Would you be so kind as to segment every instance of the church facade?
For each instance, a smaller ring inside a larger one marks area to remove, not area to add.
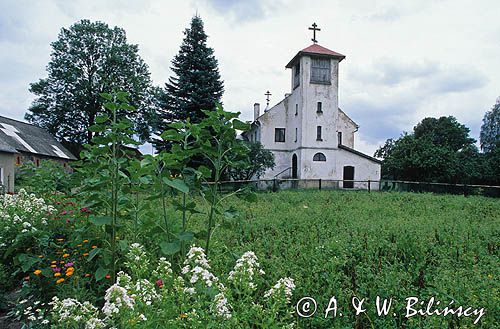
[[[254,120],[249,131],[243,134],[244,139],[261,142],[264,148],[272,151],[275,157],[275,168],[266,172],[263,179],[282,178],[337,180],[339,188],[367,188],[367,181],[380,181],[381,164],[379,160],[355,150],[355,134],[359,127],[338,105],[339,64],[345,56],[321,46],[315,42],[312,45],[298,52],[286,66],[291,72],[291,93],[285,95],[284,99],[274,106],[266,109],[261,113],[259,104],[254,104]],[[378,183],[371,183],[371,188],[378,189]]]

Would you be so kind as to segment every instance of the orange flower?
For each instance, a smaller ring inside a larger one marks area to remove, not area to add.
[[[58,265],[53,264],[49,266],[52,268],[54,268]]]
[[[106,279],[110,279],[111,277],[108,273],[105,277]]]
[[[40,258],[44,258],[44,256],[42,255],[37,256]]]
[[[55,274],[54,272],[54,277],[58,277],[62,275],[61,274],[60,272],[56,272]]]
[[[71,255],[66,253],[61,256],[64,258],[68,257]]]
[[[34,271],[34,274],[38,276],[42,273],[42,271],[38,269]]]
[[[64,264],[66,262],[64,261],[60,261],[60,264]]]
[[[58,262],[56,261],[51,261],[51,264],[56,264]]]
[[[63,278],[61,278],[57,280],[56,283],[57,284],[59,284],[65,281],[65,279]]]
[[[88,243],[90,241],[86,239],[82,241],[84,242],[82,243]]]
[[[93,249],[97,248],[97,246],[93,245],[92,248]]]
[[[83,256],[87,257],[89,254],[88,252],[84,253],[83,252]]]
[[[75,273],[73,271],[70,271],[66,272],[65,276],[66,274],[66,277],[69,277],[73,275]]]
[[[69,269],[68,267],[66,271],[69,272],[73,272],[74,271],[74,267],[69,267]]]

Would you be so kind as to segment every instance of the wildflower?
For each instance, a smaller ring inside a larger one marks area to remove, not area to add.
[[[90,254],[87,252],[82,254],[84,255],[82,256],[86,257]]]
[[[181,313],[180,316],[181,319],[184,319],[188,317],[189,316],[185,313]]]
[[[73,262],[69,262],[64,265],[66,267],[70,267],[74,265],[74,263]]]
[[[55,261],[51,261],[51,264],[56,264],[58,262],[54,260]]]
[[[67,253],[66,253],[61,256],[64,258],[68,257],[71,255]]]
[[[105,277],[106,279],[110,279],[111,277],[108,273]]]
[[[215,305],[215,310],[216,314],[227,319],[231,318],[231,314],[230,307],[226,298],[222,292],[218,294],[217,294],[214,299]]]
[[[164,285],[162,280],[160,279],[159,278],[156,282],[156,286],[159,288],[163,288],[163,284]]]
[[[54,277],[58,277],[62,275],[61,274],[60,272],[56,272],[55,274],[54,272]]]
[[[125,288],[121,287],[117,284],[111,285],[111,287],[107,289],[105,296],[105,303],[102,309],[103,313],[107,316],[110,317],[115,314],[119,313],[120,309],[124,308],[128,308],[133,309],[134,307],[134,300],[128,296],[127,290]]]
[[[65,279],[63,278],[61,278],[57,280],[56,283],[57,284],[59,284],[65,281]]]
[[[94,245],[90,248],[95,249],[98,247],[95,245]]]
[[[70,272],[74,271],[74,267],[70,267],[65,270],[67,271],[72,271]]]
[[[77,247],[82,247],[83,245],[82,244],[78,244]]]
[[[40,255],[37,257],[43,259],[45,257],[42,255]]]
[[[90,240],[87,239],[83,240],[83,243],[88,243],[89,241]]]
[[[55,240],[59,242],[61,242],[65,240],[63,238],[59,238]]]
[[[87,273],[83,276],[85,277],[89,277],[92,275],[88,273]]]
[[[269,290],[264,294],[264,297],[268,298],[273,297],[275,297],[280,294],[284,294],[284,296],[287,302],[290,302],[292,295],[292,293],[295,288],[294,280],[291,278],[286,277],[278,280],[278,282]]]
[[[73,271],[70,271],[66,272],[65,276],[66,274],[66,277],[71,277],[72,276],[74,272]]]
[[[38,269],[34,271],[34,274],[38,276],[42,273],[42,271]]]
[[[56,268],[58,266],[54,264],[53,264],[49,266],[52,268]]]

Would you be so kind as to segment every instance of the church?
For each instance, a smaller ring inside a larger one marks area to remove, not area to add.
[[[269,92],[267,92],[268,105],[262,114],[258,102],[254,106],[254,119],[251,125],[251,129],[242,135],[246,140],[259,142],[275,155],[275,168],[267,171],[261,179],[286,179],[315,180],[336,181],[336,188],[367,188],[367,181],[379,181],[381,176],[381,161],[355,149],[355,135],[359,127],[338,105],[339,64],[344,60],[345,56],[318,44],[316,38],[317,25],[313,23],[313,44],[299,51],[285,66],[291,71],[291,91],[277,104],[269,108]],[[371,188],[378,189],[378,183],[371,182]]]

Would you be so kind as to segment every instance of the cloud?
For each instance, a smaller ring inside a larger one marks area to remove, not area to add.
[[[266,18],[277,10],[282,6],[286,4],[285,0],[270,1],[260,0],[200,0],[207,3],[221,15],[227,16],[231,16],[232,20],[239,23],[243,22],[261,20]]]

